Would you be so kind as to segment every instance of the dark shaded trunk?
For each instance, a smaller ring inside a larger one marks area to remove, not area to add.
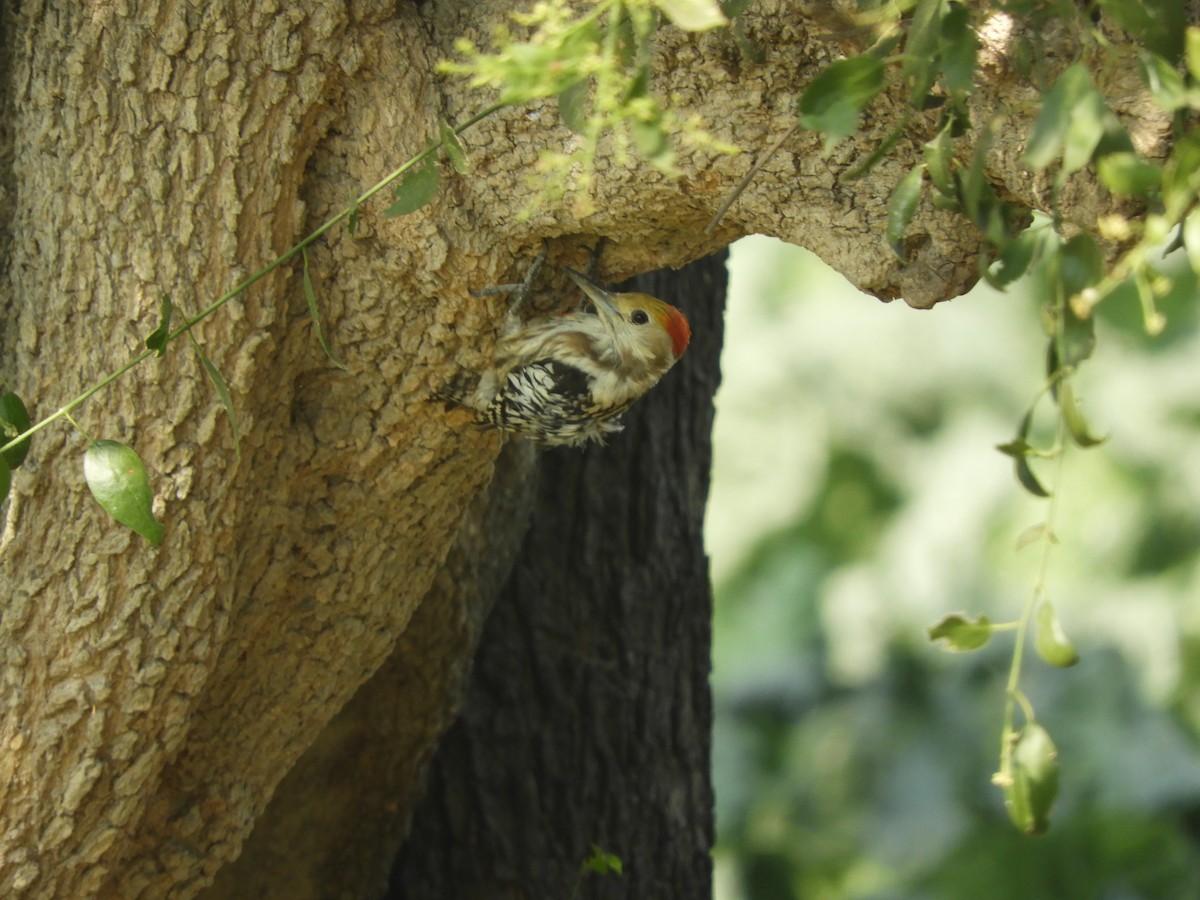
[[[626,415],[626,429],[606,447],[545,452],[540,460],[535,512],[518,561],[485,628],[463,714],[444,739],[431,767],[428,794],[415,811],[411,835],[394,868],[389,898],[420,898],[557,898],[582,897],[704,898],[711,895],[712,796],[710,782],[711,699],[709,691],[710,591],[702,531],[711,460],[712,397],[717,386],[726,277],[723,253],[674,272],[655,272],[636,279],[629,286],[679,305],[690,318],[695,336],[686,356],[653,392]],[[593,845],[621,859],[622,874],[583,873]]]

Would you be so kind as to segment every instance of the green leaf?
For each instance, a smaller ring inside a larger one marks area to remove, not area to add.
[[[31,423],[27,408],[19,396],[0,387],[0,446],[4,445],[29,429]],[[1,455],[8,468],[14,470],[22,466],[30,448],[30,438],[21,443],[4,451]]]
[[[828,137],[826,144],[827,151],[841,139],[855,133],[861,111],[884,87],[884,66],[880,60],[870,55],[860,55],[835,62],[818,74],[805,90],[797,106],[803,127],[825,133]]]
[[[1076,367],[1092,356],[1095,347],[1094,317],[1081,317],[1077,315],[1072,304],[1068,303],[1064,305],[1064,321],[1060,347],[1058,351],[1058,361],[1060,366]]]
[[[1032,721],[1012,738],[1015,742],[1009,761],[1008,769],[1000,774],[1006,808],[1014,824],[1026,835],[1040,835],[1049,827],[1049,812],[1057,796],[1059,769],[1057,751],[1046,729]]]
[[[499,101],[506,105],[514,105],[545,97],[555,96],[585,75],[584,63],[596,55],[601,34],[595,18],[577,20],[552,33],[541,31],[538,40],[522,43],[512,43],[505,45],[481,74],[470,68],[447,67],[451,71],[471,71],[475,76],[475,85],[490,84],[500,89]],[[469,42],[459,49],[469,54],[473,48]],[[622,17],[616,27],[620,30],[629,17]]]
[[[589,85],[587,80],[581,79],[559,93],[558,98],[558,108],[559,118],[570,131],[577,134],[584,134],[587,126],[587,103],[589,96]]]
[[[1040,236],[1030,229],[1026,229],[1020,235],[1005,241],[995,263],[985,274],[989,283],[998,288],[1002,289],[1021,277],[1028,269],[1035,256],[1041,240]]]
[[[921,164],[913,168],[897,185],[890,198],[888,208],[886,234],[889,245],[899,259],[907,262],[908,254],[903,242],[903,236],[915,213],[921,195],[925,166]]]
[[[940,34],[940,23],[944,0],[918,0],[908,27],[900,73],[901,80],[909,86],[909,103],[916,109],[922,109],[937,72],[934,66]]]
[[[749,60],[756,63],[765,63],[766,55],[763,50],[752,42],[747,36],[746,21],[742,16],[744,12],[752,6],[755,0],[721,0],[720,5],[722,11],[732,24],[731,32],[735,45],[741,54]]]
[[[156,351],[158,356],[162,357],[165,353],[170,331],[170,324],[175,307],[168,294],[164,293],[161,298],[159,323],[156,329],[145,339],[145,345],[148,349]]]
[[[1176,60],[1183,51],[1183,32],[1187,24],[1185,4],[1177,0],[1098,0],[1099,7],[1123,29],[1129,33],[1135,46],[1142,45],[1169,60]]]
[[[1058,540],[1046,522],[1039,522],[1024,529],[1018,536],[1015,542],[1015,549],[1019,550],[1034,543],[1046,541],[1052,544],[1059,544]]]
[[[890,154],[892,150],[901,139],[908,135],[911,127],[911,123],[906,117],[882,139],[874,149],[865,157],[843,173],[841,177],[846,180],[859,179],[874,169],[879,162]]]
[[[1200,80],[1200,28],[1191,25],[1186,31],[1185,43],[1186,47],[1186,60],[1189,73],[1193,79]]]
[[[1179,233],[1179,238],[1182,242],[1193,272],[1200,273],[1200,208],[1193,208],[1185,218]],[[1142,277],[1137,282],[1139,291],[1144,297],[1143,304],[1149,307],[1153,306],[1153,292],[1146,278]]]
[[[1164,211],[1169,221],[1177,221],[1183,217],[1193,204],[1200,189],[1200,132],[1193,131],[1186,134],[1176,141],[1164,166],[1162,187]]]
[[[97,501],[114,520],[128,527],[149,541],[156,548],[163,539],[163,526],[154,519],[152,512],[153,497],[147,471],[136,452],[126,445],[110,440],[100,440],[92,443],[84,456],[84,473],[89,489]]]
[[[668,134],[664,129],[660,118],[633,120],[629,125],[634,144],[640,154],[661,170],[669,168],[675,156],[671,148]]]
[[[1096,240],[1090,233],[1080,232],[1062,245],[1058,253],[1059,275],[1065,296],[1071,297],[1098,283],[1104,274],[1104,262],[1103,253]]]
[[[4,503],[8,496],[11,488],[11,471],[7,462],[3,456],[0,456],[0,504]]]
[[[1143,159],[1134,152],[1120,152],[1103,155],[1097,161],[1097,173],[1102,184],[1112,192],[1132,196],[1146,196],[1160,189],[1162,178],[1162,168],[1157,164]]]
[[[1154,100],[1165,111],[1172,112],[1188,105],[1189,94],[1182,77],[1176,69],[1159,55],[1144,50],[1139,57],[1144,78]]]
[[[1051,493],[1042,486],[1042,482],[1038,481],[1038,476],[1033,474],[1033,470],[1027,456],[1020,456],[1016,462],[1016,478],[1025,489],[1036,497],[1049,497]]]
[[[1027,456],[1021,456],[1015,459],[1015,473],[1018,481],[1024,489],[1035,497],[1046,498],[1050,496],[1050,492],[1044,488],[1032,470]]]
[[[1030,408],[1022,418],[1016,437],[1009,443],[998,445],[997,449],[1006,454],[1015,458],[1019,458],[1027,455],[1034,449],[1026,442],[1032,426],[1034,408]]]
[[[649,104],[655,102],[650,94],[651,67],[644,63],[637,67],[624,93],[623,103],[628,104],[634,101],[646,100]]]
[[[1028,457],[1037,451],[1027,441],[1033,418],[1033,407],[1023,417],[1017,435],[1014,440],[1005,444],[997,445],[997,450],[1014,459],[1015,473],[1019,483],[1032,495],[1042,498],[1051,496],[1035,476],[1029,463]]]
[[[216,391],[229,420],[235,447],[235,457],[240,461],[240,426],[236,410],[227,384],[220,372],[206,355],[191,330],[189,328],[188,335],[206,374]]]
[[[468,166],[465,151],[454,129],[447,121],[439,119],[439,135],[442,147],[453,169],[460,174],[467,174]]]
[[[1088,164],[1108,129],[1110,113],[1102,96],[1089,83],[1089,88],[1077,101],[1069,112],[1069,122],[1063,140],[1062,162],[1061,173],[1065,175],[1078,171]]]
[[[959,651],[969,651],[981,648],[989,642],[993,632],[993,627],[986,615],[980,615],[971,619],[960,613],[950,613],[933,625],[926,630],[931,641],[946,639],[948,649]]]
[[[647,64],[639,67],[625,94],[625,102],[639,101],[640,115],[630,120],[628,126],[633,142],[639,153],[657,167],[663,170],[670,170],[674,158],[668,134],[665,129],[663,113],[649,92],[651,70]]]
[[[639,58],[646,59],[650,51],[649,43],[657,26],[657,17],[647,17],[649,22],[636,23],[623,6],[615,24],[610,24],[609,28],[616,31],[616,50],[617,58],[621,66],[626,69],[632,68]],[[599,34],[595,39],[599,42]]]
[[[1019,438],[1013,441],[996,445],[996,449],[1003,454],[1012,458],[1017,459],[1024,457],[1035,451],[1033,447],[1023,439]]]
[[[302,281],[305,298],[319,344],[331,362],[336,366],[342,369],[348,368],[346,364],[335,357],[327,341],[321,323],[319,309],[309,270],[309,262],[307,248],[302,248]]]
[[[707,30],[729,24],[716,0],[653,0],[654,5],[659,9],[678,27],[686,31],[694,32]]]
[[[1068,432],[1074,442],[1080,447],[1086,449],[1103,443],[1104,439],[1093,436],[1079,408],[1072,385],[1068,379],[1059,383],[1056,398],[1063,415]]]
[[[1000,245],[1008,236],[1002,205],[990,183],[988,173],[988,160],[994,136],[990,123],[986,128],[980,129],[970,163],[957,176],[957,193],[967,216],[994,245]]]
[[[923,155],[931,181],[937,190],[943,195],[953,199],[957,204],[957,191],[951,168],[951,163],[953,156],[952,122],[948,120],[937,136],[923,145]]]
[[[347,219],[347,228],[349,233],[353,238],[356,234],[359,221],[359,205],[356,197],[352,202],[350,210]]]
[[[1037,171],[1044,170],[1060,155],[1068,132],[1071,126],[1073,111],[1088,93],[1096,93],[1084,63],[1077,62],[1065,69],[1044,99],[1041,111],[1035,123],[1022,160],[1024,164]]]
[[[395,201],[383,212],[386,217],[396,217],[409,214],[418,210],[432,201],[437,194],[439,182],[438,170],[435,162],[430,158],[419,166],[411,170],[401,178],[394,191]]]
[[[748,10],[756,0],[720,0],[720,6],[723,13],[731,19],[738,17]]]
[[[604,874],[611,873],[622,875],[622,861],[619,856],[606,852],[593,843],[589,857],[584,862],[584,866],[587,870],[597,874]]]
[[[962,95],[973,91],[979,41],[971,25],[971,12],[964,4],[950,3],[942,19],[939,51],[941,59],[943,80],[947,89],[953,94]]]
[[[1039,655],[1047,662],[1054,666],[1064,668],[1076,665],[1079,660],[1079,655],[1071,641],[1066,636],[1052,604],[1044,599],[1039,605],[1036,612],[1035,633],[1035,646]]]

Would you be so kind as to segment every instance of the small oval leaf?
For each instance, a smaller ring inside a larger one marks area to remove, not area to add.
[[[416,211],[431,202],[437,194],[439,180],[437,166],[431,160],[427,160],[424,164],[410,171],[401,178],[394,191],[395,200],[384,212],[385,217],[396,217],[409,214]]]
[[[659,169],[669,168],[674,158],[668,135],[662,126],[661,116],[655,116],[645,119],[634,119],[628,125],[635,146],[640,154]]]
[[[1005,805],[1014,824],[1026,835],[1040,835],[1049,827],[1049,813],[1057,795],[1059,768],[1056,748],[1047,731],[1037,723],[1028,723],[1016,737],[1009,768],[1003,786]]]
[[[1020,235],[1005,242],[995,263],[985,274],[989,283],[998,288],[1004,288],[1025,274],[1036,257],[1041,245],[1041,236],[1030,229],[1026,229]]]
[[[1100,250],[1092,236],[1080,234],[1066,242],[1058,258],[1061,268],[1062,286],[1068,297],[1078,295],[1098,282],[1104,273],[1103,262],[1099,257]],[[1055,349],[1057,356],[1056,367],[1048,373],[1053,374],[1061,367],[1074,367],[1090,358],[1096,346],[1096,321],[1088,314],[1080,315],[1074,303],[1068,301],[1062,312],[1062,337]],[[1093,247],[1098,256],[1091,257]]]
[[[1073,388],[1070,381],[1064,380],[1058,385],[1057,399],[1068,433],[1077,446],[1084,449],[1096,446],[1104,442],[1104,438],[1097,437],[1092,434],[1075,398]]]
[[[4,392],[0,387],[0,446],[4,445],[30,428],[30,418],[27,408],[19,396],[10,392]],[[30,447],[30,440],[27,439],[21,443],[3,452],[2,456],[10,470],[19,468],[25,460]]]
[[[622,861],[619,856],[605,851],[597,845],[593,843],[591,855],[585,860],[583,865],[587,870],[597,874],[605,874],[609,873],[622,874]]]
[[[1072,120],[1073,111],[1086,95],[1095,91],[1086,66],[1081,62],[1077,62],[1063,71],[1052,88],[1043,98],[1041,110],[1030,135],[1022,161],[1026,165],[1036,171],[1044,170],[1061,154]]]
[[[1158,54],[1143,50],[1140,59],[1143,76],[1154,100],[1164,110],[1172,112],[1188,105],[1190,99],[1182,76],[1173,65]]]
[[[1097,163],[1097,174],[1102,184],[1112,192],[1132,196],[1145,196],[1160,189],[1162,180],[1162,167],[1140,157],[1134,152],[1127,151],[1108,154],[1100,157]]]
[[[805,90],[797,104],[802,124],[805,128],[825,132],[834,143],[856,131],[860,112],[884,88],[884,66],[881,60],[869,55],[860,55],[834,62],[815,77]],[[831,145],[827,140],[826,149]]]
[[[930,641],[946,639],[948,649],[959,651],[968,651],[977,649],[985,645],[992,635],[993,627],[986,615],[980,615],[972,620],[960,612],[946,615],[936,623],[927,629]]]
[[[680,29],[693,32],[707,30],[729,24],[716,0],[653,0],[654,5],[659,9]]]
[[[942,19],[939,46],[943,81],[952,94],[965,94],[972,91],[977,64],[978,39],[971,23],[971,12],[965,4],[955,4],[948,7]]]
[[[584,134],[586,130],[588,114],[587,107],[589,96],[589,82],[585,79],[581,79],[558,93],[558,112],[560,120],[569,130],[576,134]]]
[[[84,455],[84,473],[88,486],[98,503],[118,522],[130,528],[148,540],[153,547],[157,547],[163,539],[163,527],[153,516],[151,507],[153,499],[147,471],[136,452],[126,445],[110,440],[100,440],[93,442]]]
[[[1099,282],[1104,273],[1104,259],[1103,252],[1093,235],[1082,231],[1063,244],[1058,253],[1060,279],[1067,297],[1080,293],[1086,288]]]
[[[1046,522],[1039,522],[1025,528],[1017,537],[1015,541],[1015,549],[1019,550],[1032,544],[1047,541],[1051,544],[1057,544],[1058,540]]]
[[[1192,207],[1197,195],[1197,172],[1200,172],[1200,133],[1188,132],[1181,136],[1176,142],[1169,157],[1164,164],[1162,182],[1162,199],[1166,217],[1170,220],[1177,220],[1185,215]]]
[[[898,184],[892,194],[888,204],[886,235],[890,247],[899,259],[907,261],[908,255],[903,243],[903,236],[915,213],[920,197],[923,185],[924,165],[917,165]]]
[[[1103,97],[1098,91],[1093,89],[1086,92],[1074,105],[1069,115],[1070,122],[1063,139],[1062,162],[1062,174],[1068,174],[1078,171],[1088,164],[1109,129],[1111,115]]]
[[[336,366],[344,370],[348,368],[347,364],[339,359],[333,354],[324,332],[320,317],[320,311],[310,273],[307,248],[302,248],[302,286],[309,312],[319,344],[329,360]]]
[[[1033,471],[1026,456],[1022,456],[1015,459],[1015,470],[1018,481],[1031,495],[1041,498],[1046,498],[1050,496],[1050,492],[1042,486]]]
[[[453,169],[459,174],[466,174],[468,170],[466,154],[457,134],[452,126],[444,120],[439,120],[439,135],[443,150]]]
[[[921,108],[937,75],[936,62],[939,22],[943,9],[943,0],[916,0],[913,6],[911,19],[906,29],[904,53],[901,59],[900,79],[909,86],[909,103],[916,108]]]
[[[927,166],[931,181],[940,194],[953,200],[957,205],[957,191],[951,167],[953,156],[953,139],[951,133],[951,122],[947,122],[936,137],[924,144],[922,150],[924,159]]]
[[[202,367],[215,389],[230,422],[235,451],[235,458],[240,461],[240,427],[237,414],[228,385],[220,372],[207,356],[191,330],[188,333]]]
[[[1051,665],[1064,668],[1073,666],[1079,662],[1078,652],[1065,633],[1051,603],[1043,600],[1036,612],[1035,646],[1040,656]]]
[[[145,340],[145,346],[149,349],[155,351],[160,358],[165,354],[170,331],[170,323],[174,313],[175,307],[168,294],[164,293],[161,298],[159,323],[157,327]]]

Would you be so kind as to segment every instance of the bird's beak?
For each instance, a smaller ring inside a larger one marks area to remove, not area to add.
[[[600,287],[573,269],[567,268],[566,271],[569,276],[583,291],[586,296],[591,300],[601,319],[607,323],[620,316],[620,312],[613,300],[613,294]]]

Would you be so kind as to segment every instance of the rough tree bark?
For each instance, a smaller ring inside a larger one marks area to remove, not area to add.
[[[185,340],[92,400],[75,415],[89,435],[131,442],[149,465],[167,540],[157,553],[108,520],[86,493],[79,469],[86,438],[65,425],[42,432],[15,482],[0,543],[0,895],[15,897],[195,897],[240,849],[283,777],[398,645],[395,721],[414,723],[403,765],[413,769],[445,722],[462,680],[473,614],[447,596],[459,589],[438,574],[451,551],[476,557],[481,582],[505,554],[475,527],[520,501],[499,488],[472,504],[492,478],[502,440],[427,402],[432,384],[486,356],[505,301],[472,299],[467,289],[506,280],[549,238],[552,270],[604,235],[609,280],[664,265],[678,266],[755,231],[811,247],[863,289],[923,306],[959,292],[973,281],[980,240],[950,214],[924,205],[912,225],[914,258],[901,265],[883,243],[886,196],[919,154],[919,139],[896,146],[896,156],[855,182],[841,176],[890,131],[902,109],[883,100],[860,137],[823,159],[816,135],[798,135],[773,158],[715,235],[702,227],[752,158],[682,155],[679,179],[601,156],[596,213],[582,220],[568,202],[519,220],[537,148],[571,140],[550,107],[504,110],[468,134],[472,174],[448,177],[437,202],[411,217],[385,221],[368,209],[356,236],[336,229],[309,254],[326,325],[346,371],[333,367],[314,343],[296,265],[283,266],[196,331],[231,387],[244,431],[240,453]],[[31,1],[0,4],[0,366],[9,384],[43,416],[125,361],[153,328],[163,292],[192,313],[268,262],[423,145],[439,116],[461,121],[488,100],[433,73],[458,36],[481,39],[514,3],[313,0],[307,4]],[[717,137],[755,151],[792,125],[795,100],[814,72],[859,37],[828,26],[828,4],[763,0],[747,16],[748,34],[766,53],[760,65],[741,56],[727,35],[661,31],[655,55],[656,91],[706,119]],[[999,55],[986,67],[978,114],[1017,99],[1035,101]],[[1038,188],[1018,174],[1017,149],[999,141],[988,177],[1035,206]],[[1137,119],[1139,90],[1128,91],[1134,139],[1150,147],[1167,133],[1160,119]],[[320,737],[335,759],[368,733],[345,731]],[[412,796],[398,790],[381,819],[407,822]],[[1098,213],[1097,196],[1079,196],[1069,212],[1084,220]]]

